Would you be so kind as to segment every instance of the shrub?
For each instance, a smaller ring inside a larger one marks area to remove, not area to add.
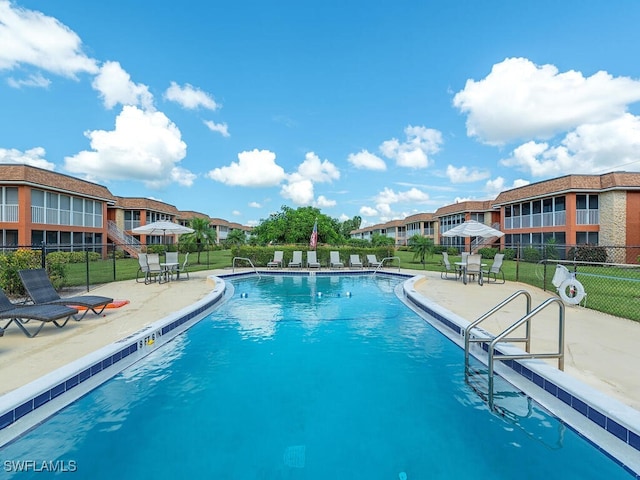
[[[571,248],[568,253],[570,259],[574,259],[577,261],[599,263],[605,263],[607,260],[607,253],[605,248],[603,247],[591,245],[584,245],[580,246]]]
[[[542,255],[541,254],[536,248],[532,247],[525,247],[523,251],[523,259],[525,262],[534,263],[538,263],[541,259]]]
[[[505,249],[501,252],[504,254],[504,260],[512,260],[515,258],[516,254],[516,253],[515,249],[509,248]]]
[[[7,294],[12,295],[25,295],[24,288],[17,272],[23,269],[32,269],[41,267],[41,252],[28,249],[18,249],[17,251],[0,254],[0,283]]]
[[[498,253],[498,249],[496,248],[489,247],[486,247],[478,249],[478,253],[481,254],[482,258],[485,259],[494,259],[496,254]]]

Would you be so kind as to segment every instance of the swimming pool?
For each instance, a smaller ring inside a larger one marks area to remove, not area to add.
[[[5,472],[8,461],[54,462],[51,466],[76,469],[85,478],[171,478],[189,476],[216,478],[398,478],[404,472],[408,478],[458,478],[464,476],[504,478],[629,478],[628,473],[537,405],[514,394],[510,418],[496,417],[464,382],[461,350],[398,300],[393,291],[401,279],[377,276],[339,277],[325,276],[263,277],[232,281],[234,296],[191,329],[2,450]]]

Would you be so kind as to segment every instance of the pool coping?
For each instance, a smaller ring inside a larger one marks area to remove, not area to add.
[[[347,269],[318,271],[248,271],[212,275],[208,277],[214,284],[210,293],[200,300],[157,321],[129,335],[64,366],[26,385],[0,396],[0,448],[19,437],[58,411],[89,392],[176,337],[202,319],[223,299],[227,286],[224,279],[248,277],[259,275],[278,276],[292,276],[380,275],[406,279],[402,284],[403,301],[437,329],[460,347],[464,348],[463,330],[470,322],[416,292],[415,283],[424,280],[425,276],[398,272]],[[547,409],[640,480],[640,459],[633,461],[640,451],[640,412],[608,396],[539,360],[513,360],[496,363],[496,372]],[[506,344],[500,347],[500,353],[524,353],[515,346]],[[619,447],[623,450],[623,458],[610,452]],[[585,418],[588,428],[581,426]],[[559,407],[561,403],[568,408]]]
[[[212,282],[212,290],[203,298],[148,325],[129,335],[61,367],[25,385],[0,396],[0,448],[24,434],[57,412],[170,341],[206,316],[220,301],[224,296],[226,288],[225,281],[216,276],[212,275],[206,279]]]
[[[494,368],[497,373],[569,425],[575,431],[589,440],[592,444],[619,464],[638,479],[640,478],[640,412],[580,381],[544,362],[536,359],[497,361]],[[422,295],[415,288],[416,283],[426,278],[422,275],[416,275],[404,282],[402,289],[408,305],[427,314],[426,320],[464,350],[464,331],[470,322]],[[505,343],[495,350],[503,354],[525,354],[523,350],[511,344]],[[477,348],[470,353],[478,360],[486,364],[486,359],[477,355]]]

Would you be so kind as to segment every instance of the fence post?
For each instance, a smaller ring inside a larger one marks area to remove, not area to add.
[[[90,275],[89,268],[89,251],[85,246],[85,251],[86,271],[86,285],[87,293],[89,290]]]
[[[113,257],[113,281],[116,281],[116,264],[117,260],[116,249],[116,244],[114,243],[112,243]]]
[[[41,266],[43,269],[46,268],[46,244],[43,240],[41,243],[42,247],[41,254]]]

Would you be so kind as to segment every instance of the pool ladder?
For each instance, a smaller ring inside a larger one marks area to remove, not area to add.
[[[565,321],[565,306],[560,298],[554,297],[548,299],[531,311],[531,294],[524,290],[518,290],[466,327],[464,331],[465,353],[465,381],[470,384],[471,373],[483,373],[478,371],[472,372],[470,366],[470,348],[472,343],[479,343],[488,354],[487,365],[488,388],[486,396],[490,409],[494,411],[494,386],[495,362],[522,359],[543,359],[558,358],[558,370],[564,370],[564,343]],[[553,303],[557,304],[559,309],[558,326],[558,348],[556,352],[531,353],[531,320],[543,310]],[[493,336],[488,332],[478,327],[478,325],[520,296],[524,296],[526,300],[526,310],[523,316],[497,335]],[[511,343],[518,342],[525,343],[525,353],[519,354],[503,354],[496,350],[497,343]],[[523,324],[525,328],[525,337],[507,337]]]

